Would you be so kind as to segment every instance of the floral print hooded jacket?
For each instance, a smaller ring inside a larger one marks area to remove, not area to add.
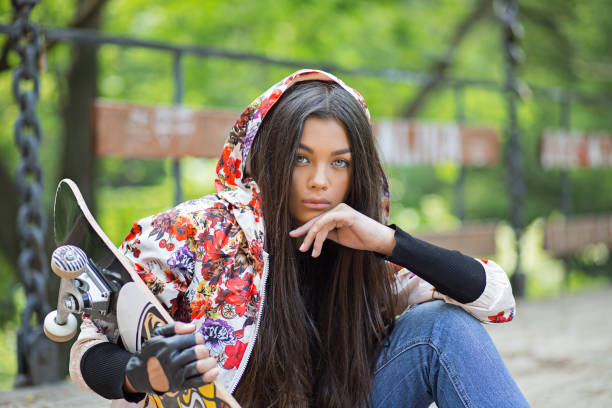
[[[296,82],[306,80],[323,80],[337,82],[358,100],[369,119],[369,112],[362,96],[333,75],[317,70],[302,70],[294,73],[273,86],[248,106],[234,125],[224,146],[217,167],[216,194],[183,203],[168,211],[140,220],[135,223],[121,248],[150,289],[168,309],[176,320],[192,322],[203,335],[212,356],[217,357],[220,370],[219,379],[230,392],[234,391],[245,369],[256,340],[261,315],[265,309],[265,286],[268,273],[268,255],[264,250],[264,226],[258,186],[253,179],[243,177],[246,159],[255,136],[266,114],[287,88]],[[514,313],[514,301],[505,272],[492,261],[481,261],[487,273],[487,284],[481,297],[468,305],[461,304],[437,292],[431,285],[404,269],[397,273],[397,289],[405,306],[438,298],[459,305],[482,322],[499,322],[511,320]],[[87,336],[83,328],[78,342],[87,347]],[[89,344],[106,340],[98,333],[98,340]],[[82,356],[83,350],[73,354]]]

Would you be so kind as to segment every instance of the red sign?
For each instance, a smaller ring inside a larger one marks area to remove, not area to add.
[[[540,157],[541,165],[547,169],[554,169],[612,167],[612,135],[600,133],[589,134],[578,131],[552,130],[546,130],[543,135],[540,142]]]

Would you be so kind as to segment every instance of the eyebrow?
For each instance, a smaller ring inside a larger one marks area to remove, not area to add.
[[[350,148],[345,148],[332,152],[332,155],[339,155],[347,153],[350,153]],[[309,153],[313,153],[313,149],[301,143],[300,143],[298,147],[301,149],[308,151]]]

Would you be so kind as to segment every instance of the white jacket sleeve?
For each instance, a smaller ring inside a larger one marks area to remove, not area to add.
[[[408,306],[437,299],[441,299],[448,303],[457,305],[483,323],[499,323],[511,321],[515,315],[515,302],[508,277],[503,269],[497,264],[490,260],[478,260],[485,268],[486,284],[482,294],[475,301],[464,304],[438,292],[432,285],[405,269],[397,273],[396,277],[399,308],[403,309]]]

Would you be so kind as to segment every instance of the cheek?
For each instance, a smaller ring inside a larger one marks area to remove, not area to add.
[[[290,199],[293,200],[295,196],[298,192],[299,191],[300,177],[299,171],[294,170],[290,182],[291,180],[290,187]]]
[[[342,192],[342,201],[346,200],[350,192],[351,188],[351,184],[352,178],[350,172],[347,172],[339,178],[338,183],[339,190]]]
[[[290,202],[290,209],[294,208],[295,203],[300,200],[300,187],[299,189],[301,177],[300,176],[299,171],[294,170],[291,178],[289,202]]]

